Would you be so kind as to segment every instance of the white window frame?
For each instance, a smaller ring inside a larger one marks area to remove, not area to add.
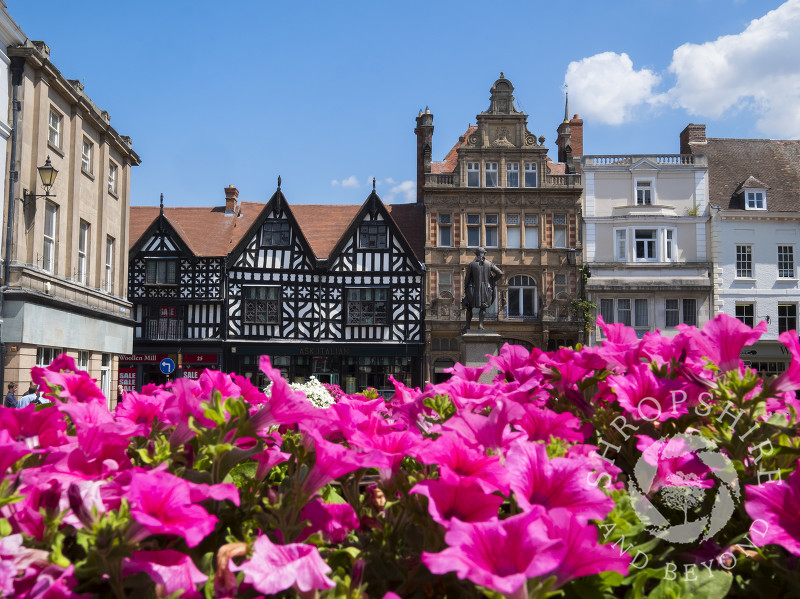
[[[752,244],[736,244],[735,249],[735,278],[740,279],[750,279],[754,278]]]
[[[484,230],[485,246],[487,248],[495,248],[499,247],[499,219],[498,214],[486,214],[484,217],[484,224],[485,232]]]
[[[779,244],[777,247],[777,275],[779,279],[796,279],[796,267],[794,257],[794,246],[790,244]]]
[[[60,150],[62,141],[63,115],[52,107],[49,112],[48,131],[48,143],[54,147]]]
[[[539,219],[537,214],[525,214],[523,219],[524,225],[524,241],[526,249],[539,249]]]
[[[117,196],[118,192],[118,175],[119,167],[114,163],[110,161],[109,163],[108,186],[108,190],[111,195]]]
[[[485,188],[495,188],[499,186],[498,163],[496,162],[486,162],[485,165]]]
[[[677,237],[677,229],[673,227],[640,225],[633,227],[617,228],[613,229],[614,260],[618,262],[676,262],[678,250]],[[653,255],[644,255],[639,257],[637,253],[637,234],[641,231],[656,231],[655,237],[652,241]]]
[[[36,366],[41,367],[48,367],[57,356],[65,352],[62,348],[40,346],[37,347]]]
[[[80,350],[78,352],[77,368],[88,373],[89,372],[90,356],[90,351]]]
[[[506,187],[511,188],[518,188],[520,183],[519,176],[519,163],[515,162],[507,162],[506,165]]]
[[[568,218],[566,214],[552,214],[553,238],[553,248],[567,248],[569,243],[568,236]]]
[[[505,218],[506,220],[506,247],[509,248],[517,249],[521,248],[522,239],[521,238],[520,214],[506,214]]]
[[[45,202],[45,213],[43,239],[42,269],[52,273],[55,269],[58,226],[58,205],[51,202]]]
[[[78,257],[77,272],[77,281],[82,284],[86,284],[87,280],[88,270],[89,239],[90,224],[84,220],[80,220],[79,229]]]
[[[113,278],[114,268],[113,270],[115,238],[107,235],[106,242],[106,255],[105,260],[104,283],[104,290],[110,294],[113,290]]]
[[[467,187],[480,187],[480,163],[476,162],[467,162]]]
[[[659,233],[658,228],[647,228],[641,227],[633,230],[633,253],[634,261],[639,262],[657,262],[659,255],[658,247]],[[647,233],[647,238],[643,235]],[[652,237],[648,236],[652,233]]]
[[[534,279],[527,275],[515,275],[509,279],[508,286],[508,300],[507,302],[509,318],[536,318],[538,313],[538,291],[536,283]],[[532,292],[531,302],[532,314],[524,314],[525,295]],[[516,295],[516,304],[519,309],[519,314],[512,313],[511,307],[512,303],[512,297]]]
[[[656,203],[655,179],[651,177],[645,177],[643,178],[634,178],[634,203],[639,206],[648,205],[652,205]]]
[[[538,187],[538,170],[537,163],[529,162],[525,162],[524,183],[525,188],[534,188]]]
[[[89,175],[93,175],[93,153],[94,145],[88,138],[84,137],[82,142],[81,159],[81,171]]]
[[[676,327],[680,324],[685,324],[691,326],[697,326],[698,322],[698,307],[696,298],[666,298],[664,303],[665,309],[665,328],[671,329]],[[670,307],[670,303],[674,303],[674,307]],[[688,308],[691,304],[691,309]]]
[[[453,238],[452,213],[444,213],[438,215],[438,237],[437,241],[438,247],[453,247]],[[443,235],[444,231],[447,231],[447,236]],[[449,237],[449,239],[445,239],[445,237]]]
[[[745,210],[767,210],[766,199],[766,189],[747,189],[745,192]]]

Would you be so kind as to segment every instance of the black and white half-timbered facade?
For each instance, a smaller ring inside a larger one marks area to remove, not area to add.
[[[266,354],[289,381],[304,381],[311,377],[338,384],[349,393],[367,388],[390,389],[389,375],[409,385],[420,385],[424,330],[423,323],[422,207],[414,204],[385,206],[374,190],[363,205],[289,205],[279,187],[267,204],[239,202],[237,190],[226,188],[226,209],[163,208],[149,226],[138,222],[141,232],[131,250],[130,297],[136,307],[135,352],[127,366],[136,369],[137,384],[164,379],[159,367],[165,356],[175,362],[177,375],[194,376],[206,365],[249,376],[257,385],[265,384],[258,367],[259,356]],[[172,330],[161,319],[178,319]],[[176,333],[178,338],[165,338],[164,331]],[[197,358],[209,359],[209,363],[197,364]]]

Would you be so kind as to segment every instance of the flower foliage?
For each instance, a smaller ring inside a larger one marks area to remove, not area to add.
[[[415,390],[396,382],[393,398],[348,394],[314,380],[302,386],[288,384],[264,357],[259,366],[272,383],[265,394],[242,377],[208,370],[199,377],[127,394],[112,414],[95,382],[66,355],[31,373],[53,403],[0,412],[0,597],[331,597],[352,599],[390,597],[642,597],[800,596],[800,554],[797,390],[800,386],[800,348],[796,333],[781,335],[793,362],[781,377],[762,378],[738,359],[738,352],[763,334],[721,315],[701,330],[686,326],[670,338],[605,324],[602,344],[547,352],[506,345],[482,368],[453,367],[450,380]],[[660,529],[700,526],[707,535],[693,544],[672,542]],[[725,490],[731,506],[724,521],[713,518]],[[691,452],[694,436],[703,438],[702,451]]]

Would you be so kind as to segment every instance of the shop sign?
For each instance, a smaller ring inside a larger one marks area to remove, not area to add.
[[[128,363],[132,362],[141,363],[160,363],[164,359],[168,357],[168,354],[135,354],[131,355],[119,355],[119,363]]]
[[[136,368],[119,368],[118,373],[119,384],[122,385],[125,391],[136,391]]]
[[[210,354],[182,354],[182,362],[185,364],[216,364],[219,362],[219,358],[218,354]]]

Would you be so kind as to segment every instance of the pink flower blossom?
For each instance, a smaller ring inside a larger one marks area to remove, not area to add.
[[[524,415],[516,420],[514,424],[526,432],[530,441],[538,441],[549,442],[551,437],[556,437],[572,442],[583,442],[591,431],[581,427],[580,419],[568,412],[559,413],[546,408],[540,408],[534,405],[526,405]]]
[[[167,472],[157,471],[136,471],[131,474],[130,484],[125,495],[131,505],[131,516],[151,534],[164,534],[182,536],[190,547],[196,546],[214,530],[217,518],[209,513],[201,506],[192,503],[190,486],[188,482]]]
[[[682,486],[702,488],[710,488],[714,486],[714,480],[708,477],[712,470],[698,458],[688,445],[684,438],[678,437],[659,440],[655,440],[645,435],[635,435],[638,439],[637,447],[642,453],[642,459],[651,466],[658,467],[649,489],[641,489],[645,494],[654,493],[664,487],[671,486]]]
[[[253,585],[256,590],[269,595],[294,587],[303,594],[315,589],[326,589],[335,587],[335,582],[326,575],[332,570],[320,556],[316,546],[300,543],[281,545],[273,544],[267,536],[263,535],[258,537],[254,543],[252,558],[237,566],[231,561],[228,568],[232,571],[243,571],[245,576],[244,581]]]
[[[527,579],[548,574],[557,568],[563,559],[565,548],[563,541],[551,538],[548,533],[546,524],[541,518],[543,512],[541,508],[502,520],[495,519],[485,522],[464,523],[454,518],[445,536],[446,549],[438,553],[423,552],[422,561],[434,575],[455,572],[460,579],[468,579],[474,583],[507,595],[528,597],[524,590]]]
[[[159,594],[170,596],[180,591],[180,597],[188,599],[196,599],[202,597],[196,586],[206,583],[208,577],[197,568],[191,558],[185,554],[174,550],[162,550],[158,551],[134,551],[130,558],[123,558],[122,575],[127,576],[142,572],[146,573],[155,583],[159,589]]]
[[[630,367],[625,375],[612,375],[607,378],[607,383],[615,392],[619,405],[635,419],[662,422],[669,419],[676,419],[687,413],[698,392],[680,379],[664,379],[656,376],[647,364],[637,364]]]
[[[626,577],[632,557],[613,544],[598,544],[598,530],[594,525],[582,523],[568,510],[556,507],[544,516],[549,536],[563,541],[566,549],[563,560],[556,569],[557,586],[561,586],[570,580],[602,572],[615,571]]]
[[[509,491],[508,473],[502,464],[498,455],[487,455],[480,450],[471,448],[460,437],[453,435],[442,435],[432,443],[427,445],[424,451],[417,453],[414,457],[425,464],[434,464],[439,465],[441,472],[449,471],[462,477],[467,477],[479,483],[487,494],[497,489],[506,496]]]
[[[713,319],[707,322],[701,330],[683,326],[679,326],[679,330],[690,337],[703,355],[708,358],[723,372],[741,368],[742,363],[739,357],[743,347],[754,344],[767,330],[767,324],[763,321],[756,326],[752,328],[726,313],[721,313]]]
[[[548,509],[563,507],[572,513],[583,523],[593,519],[602,520],[614,508],[614,501],[601,490],[587,482],[588,465],[582,460],[567,458],[548,458],[545,447],[542,443],[516,442],[508,453],[506,463],[511,482],[511,487],[520,506],[527,510],[536,505],[540,505]]]
[[[12,439],[27,442],[30,446],[47,447],[60,445],[66,441],[66,432],[67,424],[58,410],[53,405],[37,410],[32,404],[24,408],[18,409],[0,407],[0,430],[6,430]]]
[[[310,525],[302,531],[297,539],[300,543],[316,532],[321,532],[324,540],[330,543],[340,543],[345,540],[349,531],[357,529],[359,525],[359,521],[355,511],[349,503],[326,503],[319,497],[315,497],[312,501],[306,504],[301,511],[301,518],[309,521]]]
[[[428,500],[428,510],[433,519],[445,528],[449,528],[451,520],[455,518],[463,522],[475,522],[484,521],[497,517],[499,507],[504,501],[504,497],[493,494],[487,494],[475,480],[468,478],[462,478],[448,471],[443,471],[440,480],[424,480],[414,486],[408,493],[424,495]]]
[[[498,401],[488,416],[465,411],[461,411],[441,425],[442,430],[458,434],[469,445],[473,447],[502,452],[515,440],[525,436],[525,432],[512,430],[509,424],[524,415],[524,409],[518,403],[507,401]]]
[[[786,346],[790,353],[791,357],[791,361],[787,369],[769,384],[769,390],[772,394],[776,394],[789,392],[795,394],[800,388],[800,340],[797,331],[787,331],[779,334],[779,340]]]
[[[140,436],[149,437],[152,424],[156,419],[160,420],[164,420],[164,404],[162,398],[131,391],[124,394],[123,401],[116,406],[115,415],[118,420],[122,420],[130,422],[137,426],[136,430],[134,434]]]
[[[314,464],[301,484],[301,489],[306,495],[311,496],[332,481],[344,475],[363,467],[390,467],[391,463],[381,452],[375,451],[367,453],[361,453],[348,448],[343,445],[325,440],[315,431],[310,431],[306,437],[306,441],[315,453],[315,460]]]
[[[31,371],[31,378],[33,382],[39,385],[44,389],[51,389],[43,395],[50,399],[59,399],[63,401],[81,403],[95,401],[105,404],[106,398],[93,379],[84,371],[77,370],[73,359],[65,354],[61,354],[47,367],[33,367]]]
[[[759,546],[770,544],[780,545],[793,555],[800,556],[800,488],[800,470],[796,464],[795,470],[784,481],[776,480],[759,485],[745,485],[745,510],[754,520],[750,530],[750,537],[754,545]]]

